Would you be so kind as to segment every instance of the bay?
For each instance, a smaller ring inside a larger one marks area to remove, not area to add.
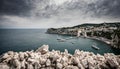
[[[4,53],[8,51],[14,51],[18,52],[20,51],[35,50],[39,47],[43,45],[44,44],[49,45],[50,50],[54,49],[55,50],[59,50],[63,52],[65,48],[66,49],[67,49],[69,53],[73,54],[75,50],[75,49],[79,49],[85,51],[94,52],[95,54],[99,53],[100,54],[109,53],[120,54],[120,50],[111,48],[111,47],[103,42],[95,40],[83,38],[76,38],[68,40],[67,40],[64,42],[60,42],[56,39],[59,38],[67,39],[71,37],[72,36],[66,36],[54,34],[46,34],[46,29],[0,29],[0,54]],[[96,44],[100,49],[101,50],[96,50],[91,47],[95,42]]]

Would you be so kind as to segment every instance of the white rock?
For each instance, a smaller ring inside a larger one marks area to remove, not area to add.
[[[72,64],[77,64],[81,62],[79,61],[78,57],[73,57],[72,61],[74,63]]]
[[[40,63],[41,65],[45,65],[47,59],[43,58],[40,58]]]
[[[50,66],[51,65],[51,61],[48,59],[47,58],[46,65],[46,66]]]
[[[49,58],[50,56],[50,60],[51,59],[53,60],[50,62],[54,62],[57,61],[60,57],[61,56],[56,53],[52,53],[54,54],[50,54]]]
[[[57,63],[56,68],[58,69],[62,69],[63,67],[63,65],[61,63]]]
[[[88,64],[87,59],[83,59],[81,62],[84,68],[87,68],[88,66]]]
[[[5,64],[0,64],[0,69],[9,69],[9,66]]]
[[[80,55],[80,50],[78,49],[76,49],[74,53],[74,55]]]
[[[55,51],[55,50],[48,52],[49,51],[48,48],[50,48],[46,45],[43,45],[43,46],[36,51],[37,52],[32,51],[20,52],[19,53],[10,51],[11,52],[6,53],[1,56],[0,57],[0,69],[2,68],[3,69],[87,69],[85,68],[94,69],[108,69],[113,68],[120,69],[120,55],[116,55],[108,53],[109,54],[104,54],[104,56],[99,54],[96,55],[90,52],[88,52],[76,50],[74,55],[69,54],[67,50],[65,48],[65,52]]]
[[[24,59],[24,53],[22,52],[20,52],[19,55],[20,60],[23,61]]]
[[[25,58],[22,62],[21,60],[21,68],[24,69],[26,68],[25,63],[26,63]]]
[[[79,64],[78,62],[78,67],[81,69],[85,69],[80,62]]]
[[[26,58],[29,56],[27,52],[25,52],[24,55],[25,59]]]
[[[34,69],[40,69],[41,65],[39,63],[35,62],[34,65]]]
[[[68,50],[66,48],[64,52],[67,56],[68,54]]]
[[[112,59],[108,58],[107,59],[107,60],[109,64],[112,68],[118,67],[119,65],[119,63],[115,60],[117,59],[110,58]]]
[[[19,54],[17,53],[15,53],[13,57],[15,59],[19,59]]]
[[[44,45],[42,46],[35,51],[37,52],[41,52],[41,54],[46,54],[49,50],[48,51],[49,47],[48,45]]]
[[[32,64],[27,64],[27,69],[34,69],[34,68]]]
[[[6,63],[7,63],[13,58],[10,57],[4,60],[2,61]]]
[[[76,66],[67,66],[63,69],[80,69]]]
[[[13,59],[13,64],[10,65],[12,65],[16,68],[19,69],[21,68],[21,64],[19,60],[17,59]]]
[[[9,56],[10,55],[14,55],[14,52],[12,51],[8,51]]]
[[[40,62],[37,60],[32,58],[28,58],[28,60],[27,61],[32,64],[34,64],[36,62]]]
[[[5,53],[2,57],[2,59],[6,59],[10,57],[8,54],[9,53]]]

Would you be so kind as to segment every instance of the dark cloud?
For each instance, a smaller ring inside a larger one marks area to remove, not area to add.
[[[2,15],[6,14],[4,15],[22,15],[20,14],[24,15],[27,13],[25,12],[29,12],[31,8],[31,4],[26,2],[28,0],[0,0],[0,14]]]
[[[51,27],[54,25],[56,27],[62,26],[66,26],[68,25],[70,26],[81,23],[91,22],[95,23],[106,22],[113,22],[120,21],[120,0],[73,0],[67,1],[65,0],[65,2],[60,4],[58,0],[0,0],[0,27],[9,27],[7,26],[14,27],[20,27],[18,26],[27,27],[31,26],[29,27],[35,26],[40,27],[38,26],[43,27],[43,22],[46,27],[52,26]],[[29,14],[29,18],[28,16]],[[56,3],[57,2],[59,3]]]
[[[106,16],[119,17],[120,19],[120,12],[119,14],[120,10],[120,0],[99,0],[95,3],[93,3],[89,4],[89,8],[87,9],[89,9],[95,13],[95,15],[100,16]],[[88,10],[88,12],[89,12],[89,11]]]
[[[63,5],[58,7],[59,6],[53,5],[49,5],[50,0],[33,0],[35,1],[31,0],[0,0],[0,14],[4,14],[17,15],[24,15],[28,14],[31,9],[35,10],[33,8],[34,6],[32,5],[38,4],[38,1],[40,5],[41,4],[40,6],[42,6],[45,8],[43,9],[39,9],[39,11],[35,12],[35,15],[45,16],[48,17],[52,15],[57,14],[60,10],[67,9],[68,11],[77,10],[75,11],[80,10],[81,10],[81,11],[86,13],[93,12],[95,16],[99,16],[100,17],[105,15],[109,16],[107,15],[115,17],[120,17],[120,0],[95,0],[95,2],[88,3],[91,2],[88,0],[89,2],[87,3],[83,0],[84,1],[80,0],[75,0],[77,1],[72,0],[72,1],[68,3],[69,2],[64,3]],[[57,6],[57,10],[55,9]],[[58,11],[57,13],[55,12]]]

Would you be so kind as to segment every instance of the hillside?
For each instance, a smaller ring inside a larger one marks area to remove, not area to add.
[[[91,26],[98,27],[106,25],[110,27],[120,27],[120,22],[116,22],[112,23],[102,23],[98,24],[88,23],[83,24],[74,26],[71,28],[74,28],[79,27],[77,28],[82,27],[86,27]]]

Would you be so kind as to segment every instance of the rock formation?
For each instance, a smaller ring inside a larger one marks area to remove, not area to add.
[[[55,51],[56,50],[49,51],[49,46],[47,45],[43,45],[43,46],[39,48],[35,51],[18,52],[8,51],[10,52],[4,53],[4,54],[0,56],[0,69],[120,69],[120,55],[115,55],[111,53],[107,53],[103,55],[98,54],[96,55],[91,52],[80,51],[77,49],[73,55],[69,54],[67,50],[65,48],[65,52]]]

